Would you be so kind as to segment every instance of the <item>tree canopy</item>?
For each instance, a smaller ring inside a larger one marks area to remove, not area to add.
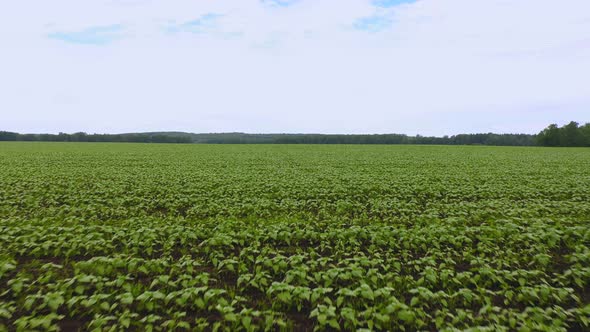
[[[536,139],[536,143],[541,146],[564,146],[575,147],[590,146],[590,123],[587,123],[581,127],[576,121],[572,121],[567,124],[559,128],[556,124],[551,124],[537,135]]]
[[[523,134],[498,134],[492,133],[462,134],[440,137],[416,135],[412,136],[401,134],[344,135],[336,134],[258,134],[236,133],[217,133],[199,134],[179,132],[161,132],[114,134],[88,134],[83,132],[51,134],[23,134],[12,132],[0,131],[0,141],[52,141],[75,142],[130,142],[153,143],[198,143],[221,144],[426,144],[449,145],[481,145],[516,146],[590,146],[590,123],[581,126],[576,122],[572,121],[561,127],[555,124],[551,124],[537,135]]]

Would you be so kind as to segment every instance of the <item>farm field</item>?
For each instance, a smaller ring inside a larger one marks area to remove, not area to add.
[[[0,331],[63,330],[163,330],[272,331],[355,330],[420,331],[452,330],[507,331],[590,331],[590,149],[451,146],[274,145],[170,145],[162,144],[1,142],[0,147]]]

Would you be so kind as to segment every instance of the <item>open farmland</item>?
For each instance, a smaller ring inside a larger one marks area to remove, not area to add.
[[[513,330],[531,331],[590,330],[590,148],[525,148],[420,146],[188,145],[60,143],[15,143],[0,143],[0,330],[94,329],[181,330],[403,330],[407,331],[480,328],[492,331]]]

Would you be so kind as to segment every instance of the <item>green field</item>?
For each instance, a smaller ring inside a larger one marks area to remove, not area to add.
[[[0,330],[206,330],[403,330],[407,331],[456,329],[528,331],[590,330],[590,148],[541,148],[444,146],[248,145],[174,145],[107,143],[13,143],[0,143]]]

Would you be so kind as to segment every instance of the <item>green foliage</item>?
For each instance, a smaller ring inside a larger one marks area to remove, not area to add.
[[[581,126],[576,122],[572,121],[566,125],[559,127],[555,124],[552,124],[538,134],[536,139],[538,145],[545,146],[550,146],[577,147],[590,146],[590,123]]]
[[[64,330],[213,331],[299,331],[348,330],[416,331],[429,330],[514,331],[590,330],[590,173],[590,150],[584,149],[400,146],[306,146],[77,144],[1,142],[0,148],[0,331]]]
[[[196,143],[219,144],[428,144],[451,145],[486,145],[509,146],[528,146],[535,145],[535,136],[526,134],[496,134],[492,133],[464,134],[440,137],[424,136],[410,136],[402,134],[267,134],[225,133],[198,134],[179,132],[162,132],[115,134],[87,134],[82,132],[70,134],[62,133],[56,134],[21,134],[12,132],[0,131],[0,141],[48,141],[71,142],[114,142],[169,143]]]

